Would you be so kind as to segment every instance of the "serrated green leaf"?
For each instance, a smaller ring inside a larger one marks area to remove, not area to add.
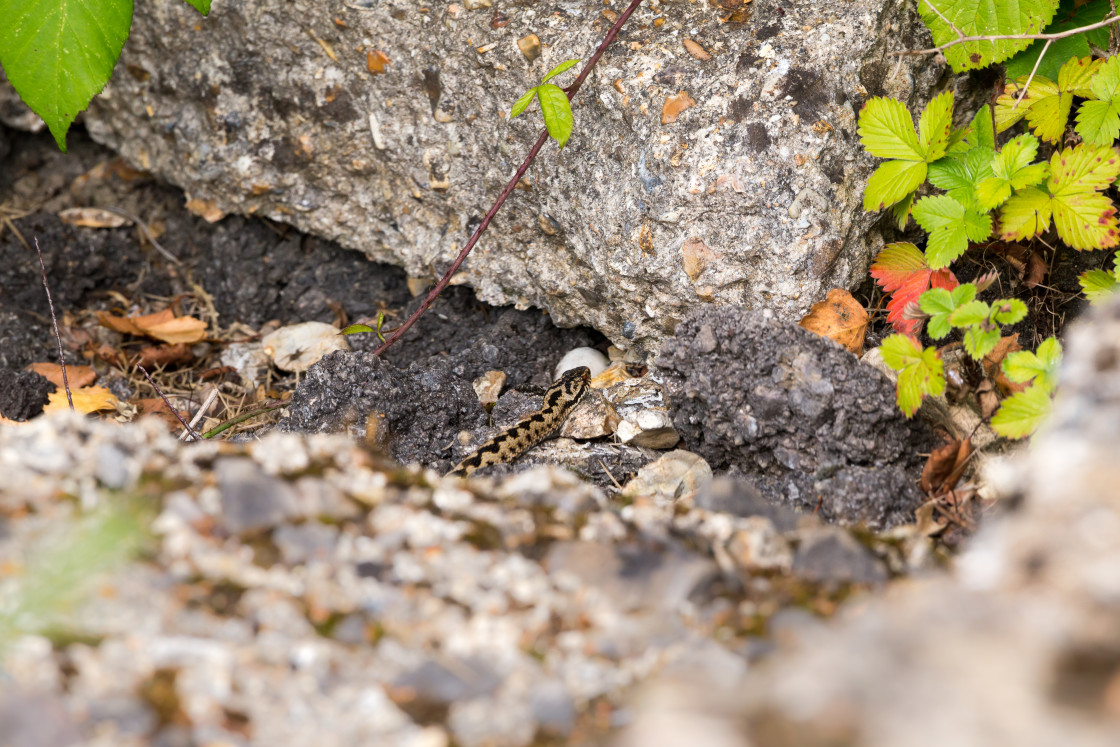
[[[542,79],[542,84],[547,82],[552,78],[563,73],[579,63],[580,59],[570,59],[561,63],[548,72]]]
[[[978,183],[982,180],[993,176],[991,164],[996,156],[995,150],[982,146],[977,146],[962,155],[950,158],[944,158],[930,165],[928,178],[930,183],[946,191],[947,195],[968,208],[975,207],[975,197]]]
[[[879,210],[903,200],[910,195],[925,181],[927,173],[927,164],[922,161],[891,160],[880,165],[872,175],[865,190],[863,207],[869,212]]]
[[[940,13],[934,12],[927,0],[919,0],[918,11],[931,33],[935,45],[946,44],[958,38],[958,30],[968,36],[1037,34],[1051,21],[1058,6],[1057,0],[1039,0],[1035,2],[1001,2],[997,0],[938,0],[936,7]],[[972,69],[977,69],[1006,60],[1029,45],[1031,40],[1007,39],[995,41],[968,42],[947,48],[943,53],[955,73],[959,73]]]
[[[976,202],[983,210],[990,210],[999,206],[1009,198],[1013,189],[1018,190],[1039,184],[1048,175],[1048,165],[1044,163],[1031,163],[1037,154],[1038,140],[1030,134],[1024,134],[1008,142],[990,164],[994,176],[981,180],[976,189]]]
[[[905,230],[907,225],[914,198],[916,193],[912,192],[910,194],[890,207],[891,213],[895,219],[897,226],[900,231]]]
[[[953,113],[954,99],[952,91],[946,91],[931,100],[924,110],[919,120],[919,142],[924,152],[924,159],[928,162],[941,158],[945,153],[949,143]]]
[[[1006,240],[1024,240],[1041,234],[1049,229],[1052,212],[1051,199],[1047,193],[1032,186],[1015,194],[1004,203],[1000,213],[1001,237]]]
[[[916,202],[912,211],[914,218],[923,229],[930,232],[962,222],[966,208],[956,200],[947,195],[926,196]]]
[[[550,136],[559,143],[560,150],[566,144],[573,130],[574,122],[569,100],[566,93],[557,86],[547,83],[537,87],[538,95],[547,130]]]
[[[1065,130],[1074,96],[1092,97],[1090,84],[1092,77],[1101,65],[1101,61],[1085,57],[1069,59],[1060,69],[1057,83],[1041,76],[1035,76],[1028,87],[1026,98],[1020,101],[1019,93],[1027,78],[1020,78],[1017,82],[1008,84],[1003,95],[998,98],[996,107],[997,131],[1002,131],[1025,115],[1031,128],[1040,139],[1057,144]]]
[[[1052,336],[1045,339],[1039,346],[1035,352],[1038,357],[1048,368],[1052,374],[1056,375],[1063,356],[1063,349],[1061,343],[1054,337]]]
[[[1075,130],[1086,142],[1097,144],[1112,144],[1120,132],[1120,102],[1112,99],[1102,101],[1087,101],[1082,104],[1077,115]]]
[[[868,152],[877,157],[887,159],[898,159],[906,161],[925,161],[925,153],[915,132],[912,117],[903,102],[891,98],[877,97],[867,101],[860,113],[858,131],[862,145]]]
[[[1098,305],[1103,303],[1120,288],[1120,283],[1113,273],[1098,269],[1085,272],[1077,279],[1086,297],[1092,305]]]
[[[960,285],[951,291],[952,298],[952,302],[955,308],[970,302],[974,300],[977,294],[977,286],[970,282]]]
[[[992,232],[992,225],[991,218],[988,214],[978,212],[974,210],[966,210],[964,217],[964,222],[966,234],[969,241],[976,242],[986,241],[990,236]]]
[[[183,0],[188,4],[194,8],[204,16],[208,16],[211,5],[211,0]]]
[[[956,308],[950,291],[940,288],[934,288],[923,293],[919,300],[919,306],[924,313],[928,315],[927,331],[931,338],[935,340],[943,339],[952,330],[948,320],[949,314]]]
[[[537,88],[535,87],[530,89],[517,100],[511,109],[510,116],[511,119],[516,117],[523,113],[532,102],[537,95]]]
[[[971,300],[958,306],[950,315],[949,320],[952,325],[959,328],[974,326],[987,321],[991,314],[991,310],[987,303],[975,300]]]
[[[987,238],[991,231],[990,217],[967,209],[947,194],[923,198],[915,203],[912,213],[915,220],[930,234],[926,250],[926,259],[930,268],[939,269],[947,267],[967,249],[970,236],[981,236],[977,241]]]
[[[992,319],[997,323],[1001,325],[1012,325],[1022,320],[1027,315],[1027,307],[1020,299],[1002,299],[991,303],[992,313]]]
[[[25,103],[46,122],[60,149],[66,151],[66,133],[77,115],[107,83],[129,32],[133,9],[132,0],[15,0],[3,9],[4,22],[0,24],[0,63],[11,83]]]
[[[1000,340],[1001,335],[998,328],[987,330],[978,325],[966,329],[963,338],[964,348],[973,360],[980,361],[993,350]]]
[[[993,417],[991,423],[993,430],[1002,437],[1017,439],[1026,437],[1034,432],[1050,413],[1052,406],[1051,393],[1037,384],[1019,392],[1004,400],[999,411]]]
[[[980,147],[995,150],[996,145],[993,116],[990,105],[984,104],[974,117],[965,136],[965,142],[969,144],[972,149]]]
[[[1041,387],[1047,391],[1052,391],[1056,383],[1058,369],[1060,365],[1061,355],[1061,349],[1055,338],[1051,337],[1046,340],[1040,347],[1038,351],[1041,355],[1028,351],[1019,351],[1008,354],[1002,364],[1003,371],[1010,380],[1017,383],[1025,383],[1034,380],[1036,385]],[[1044,352],[1042,346],[1051,343],[1051,349]]]
[[[898,405],[907,418],[911,417],[917,410],[925,394],[936,396],[944,392],[945,385],[943,364],[934,347],[923,349],[915,340],[905,335],[896,334],[885,339],[880,348],[885,364],[899,372],[896,388],[896,397]]]

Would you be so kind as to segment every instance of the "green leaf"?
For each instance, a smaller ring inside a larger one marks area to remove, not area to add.
[[[1001,238],[1008,240],[1024,240],[1041,234],[1049,229],[1052,209],[1050,196],[1041,190],[1031,187],[1018,192],[1005,202],[1000,213]]]
[[[993,116],[990,105],[986,104],[974,116],[964,140],[973,148],[983,147],[994,150],[996,145]]]
[[[537,95],[537,88],[535,87],[530,89],[517,100],[511,109],[510,118],[515,118],[524,112]]]
[[[899,231],[905,230],[913,203],[915,194],[916,193],[912,192],[889,208],[896,221]]]
[[[996,156],[995,150],[982,146],[977,146],[961,156],[950,158],[944,158],[930,165],[928,178],[933,185],[945,190],[948,195],[967,208],[974,208],[978,182],[994,176],[991,164]]]
[[[211,0],[183,0],[194,8],[204,16],[208,16],[211,4]]]
[[[935,4],[940,15],[934,11],[927,0],[919,0],[918,11],[931,33],[935,45],[940,46],[958,38],[957,28],[967,36],[1037,34],[1050,22],[1058,6],[1057,0],[1036,0],[1032,2],[1008,2],[1004,0],[938,0]],[[959,73],[1004,61],[1027,47],[1032,40],[1006,39],[1007,40],[971,42],[955,45],[943,51],[954,72]]]
[[[561,63],[548,72],[542,79],[542,84],[547,82],[552,78],[568,70],[579,63],[580,59],[570,59]]]
[[[950,316],[949,321],[953,326],[958,328],[974,326],[987,321],[991,314],[991,310],[987,303],[981,301],[971,300],[960,305]]]
[[[1107,189],[1120,172],[1120,155],[1114,148],[1082,144],[1073,148],[1054,153],[1050,165],[1050,176],[1046,184],[1051,196],[1054,223],[1059,235],[1066,244],[1075,249],[1084,250],[1108,248],[1120,243],[1117,227],[1116,211],[1110,200],[1099,191]]]
[[[965,349],[974,360],[979,361],[992,351],[999,342],[1001,335],[998,327],[989,330],[978,325],[969,328],[964,332],[963,341]]]
[[[1019,101],[1019,93],[1027,78],[1021,78],[1015,83],[1008,83],[1003,94],[998,98],[996,108],[997,132],[1005,130],[1025,115],[1030,126],[1039,138],[1054,144],[1058,143],[1065,130],[1074,96],[1092,99],[1091,79],[1103,62],[1087,57],[1069,59],[1060,69],[1057,83],[1044,77],[1036,76],[1030,82],[1025,99]]]
[[[893,369],[899,372],[896,388],[896,400],[903,413],[909,418],[916,412],[924,395],[938,396],[945,391],[945,384],[943,364],[935,348],[930,347],[923,350],[916,340],[906,335],[895,334],[885,339],[880,349],[884,362]]]
[[[1032,434],[1050,413],[1052,406],[1050,391],[1036,384],[1023,391],[1019,392],[1004,400],[1000,409],[992,418],[991,424],[994,431],[1005,438],[1020,439]]]
[[[376,331],[372,327],[362,324],[354,324],[346,327],[339,332],[339,334],[346,335],[369,333]]]
[[[927,164],[921,161],[891,160],[880,165],[869,179],[865,192],[863,206],[869,212],[878,210],[905,200],[925,181],[927,173]]]
[[[60,149],[65,152],[67,131],[77,115],[107,83],[129,32],[133,9],[132,0],[12,0],[5,5],[0,30],[0,62],[13,86],[26,104],[46,122]]]
[[[1116,276],[1112,273],[1100,269],[1087,271],[1080,276],[1078,281],[1086,297],[1092,305],[1098,305],[1104,303],[1120,286]]]
[[[1001,325],[1012,325],[1022,320],[1027,315],[1027,307],[1020,299],[1002,299],[992,303],[992,319],[997,323]]]
[[[573,130],[574,122],[569,100],[566,93],[554,84],[546,83],[537,88],[538,93],[547,131],[552,138],[558,142],[560,149],[566,144]]]
[[[1030,134],[1024,134],[1007,142],[991,164],[992,176],[981,180],[976,188],[976,202],[983,210],[991,210],[1002,204],[1011,196],[1012,190],[1019,190],[1036,185],[1045,179],[1048,173],[1048,165],[1044,163],[1032,163],[1038,152],[1038,140]]]
[[[929,316],[927,330],[931,338],[935,340],[943,339],[950,332],[952,327],[949,321],[950,314],[958,307],[973,300],[976,294],[976,286],[971,283],[965,283],[950,291],[943,288],[934,288],[923,293],[919,300],[919,306],[923,312]]]
[[[915,203],[912,213],[919,225],[930,234],[926,250],[926,256],[929,267],[938,269],[946,267],[967,249],[969,240],[982,241],[991,234],[991,220],[989,216],[970,210],[947,194],[923,198]]]
[[[867,101],[860,113],[858,131],[862,145],[871,154],[877,157],[887,159],[900,159],[906,161],[925,161],[925,151],[920,144],[914,129],[913,120],[905,105],[899,100],[883,97],[876,97]]]
[[[1036,74],[1052,80],[1057,79],[1061,65],[1072,57],[1082,58],[1091,55],[1090,43],[1104,50],[1108,45],[1108,28],[1100,28],[1092,31],[1052,40],[1043,59],[1038,65]],[[1043,33],[1054,34],[1080,28],[1103,20],[1110,12],[1110,0],[1061,0],[1058,11]],[[1005,63],[1006,75],[1009,80],[1027,76],[1035,69],[1035,64],[1046,43],[1042,41],[1034,41],[1028,48]]]
[[[920,144],[924,152],[924,160],[931,162],[941,158],[945,153],[950,141],[954,101],[952,91],[946,91],[930,101],[920,117],[918,131]]]
[[[1061,345],[1053,336],[1042,342],[1037,352],[1019,351],[1008,354],[1002,364],[1003,371],[1010,380],[1017,383],[1025,383],[1034,380],[1036,385],[1048,391],[1052,391],[1056,383],[1062,355]]]

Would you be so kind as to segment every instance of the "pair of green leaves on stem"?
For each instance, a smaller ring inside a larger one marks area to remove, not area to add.
[[[556,140],[561,150],[569,139],[574,127],[574,120],[568,96],[564,90],[548,81],[580,63],[578,59],[570,59],[556,66],[543,77],[540,85],[531,88],[514,103],[510,113],[510,119],[515,118],[524,112],[534,99],[539,99],[542,113],[549,136]]]

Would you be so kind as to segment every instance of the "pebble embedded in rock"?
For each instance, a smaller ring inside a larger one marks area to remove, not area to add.
[[[332,325],[320,322],[305,322],[280,328],[262,338],[261,343],[263,349],[279,369],[290,372],[304,372],[331,352],[351,350],[345,336],[339,334],[339,330]]]
[[[692,500],[699,490],[712,480],[712,470],[705,460],[698,455],[688,451],[679,449],[668,453],[640,469],[637,476],[624,487],[623,494],[630,497],[650,497],[691,505]]]
[[[501,371],[489,371],[473,381],[472,386],[480,402],[485,408],[489,409],[497,402],[506,381],[506,374]]]
[[[664,410],[643,410],[627,415],[618,425],[617,431],[619,439],[622,443],[642,447],[657,449],[670,449],[679,442],[680,438],[674,427],[670,414]]]
[[[614,434],[621,420],[614,407],[596,390],[590,390],[583,397],[562,424],[558,434],[563,437],[586,440],[605,437]]]

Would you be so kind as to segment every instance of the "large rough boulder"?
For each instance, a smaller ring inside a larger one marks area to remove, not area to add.
[[[941,68],[927,58],[889,58],[890,51],[926,46],[928,38],[907,0],[863,0],[827,5],[756,0],[710,0],[706,3],[644,3],[576,98],[577,131],[562,153],[550,143],[467,264],[462,277],[489,303],[541,306],[561,325],[590,324],[623,346],[653,349],[686,311],[702,302],[769,306],[786,319],[800,315],[829,288],[861,280],[878,239],[859,201],[873,162],[858,146],[855,116],[868,96],[888,94],[922,106]],[[364,2],[342,3],[248,1],[216,4],[206,20],[182,3],[141,3],[114,80],[85,116],[90,133],[140,166],[185,189],[200,212],[253,214],[285,221],[428,278],[445,269],[523,157],[541,126],[537,113],[509,121],[509,106],[546,71],[566,58],[589,58],[624,3],[581,0],[559,3],[464,0],[460,3]]]

